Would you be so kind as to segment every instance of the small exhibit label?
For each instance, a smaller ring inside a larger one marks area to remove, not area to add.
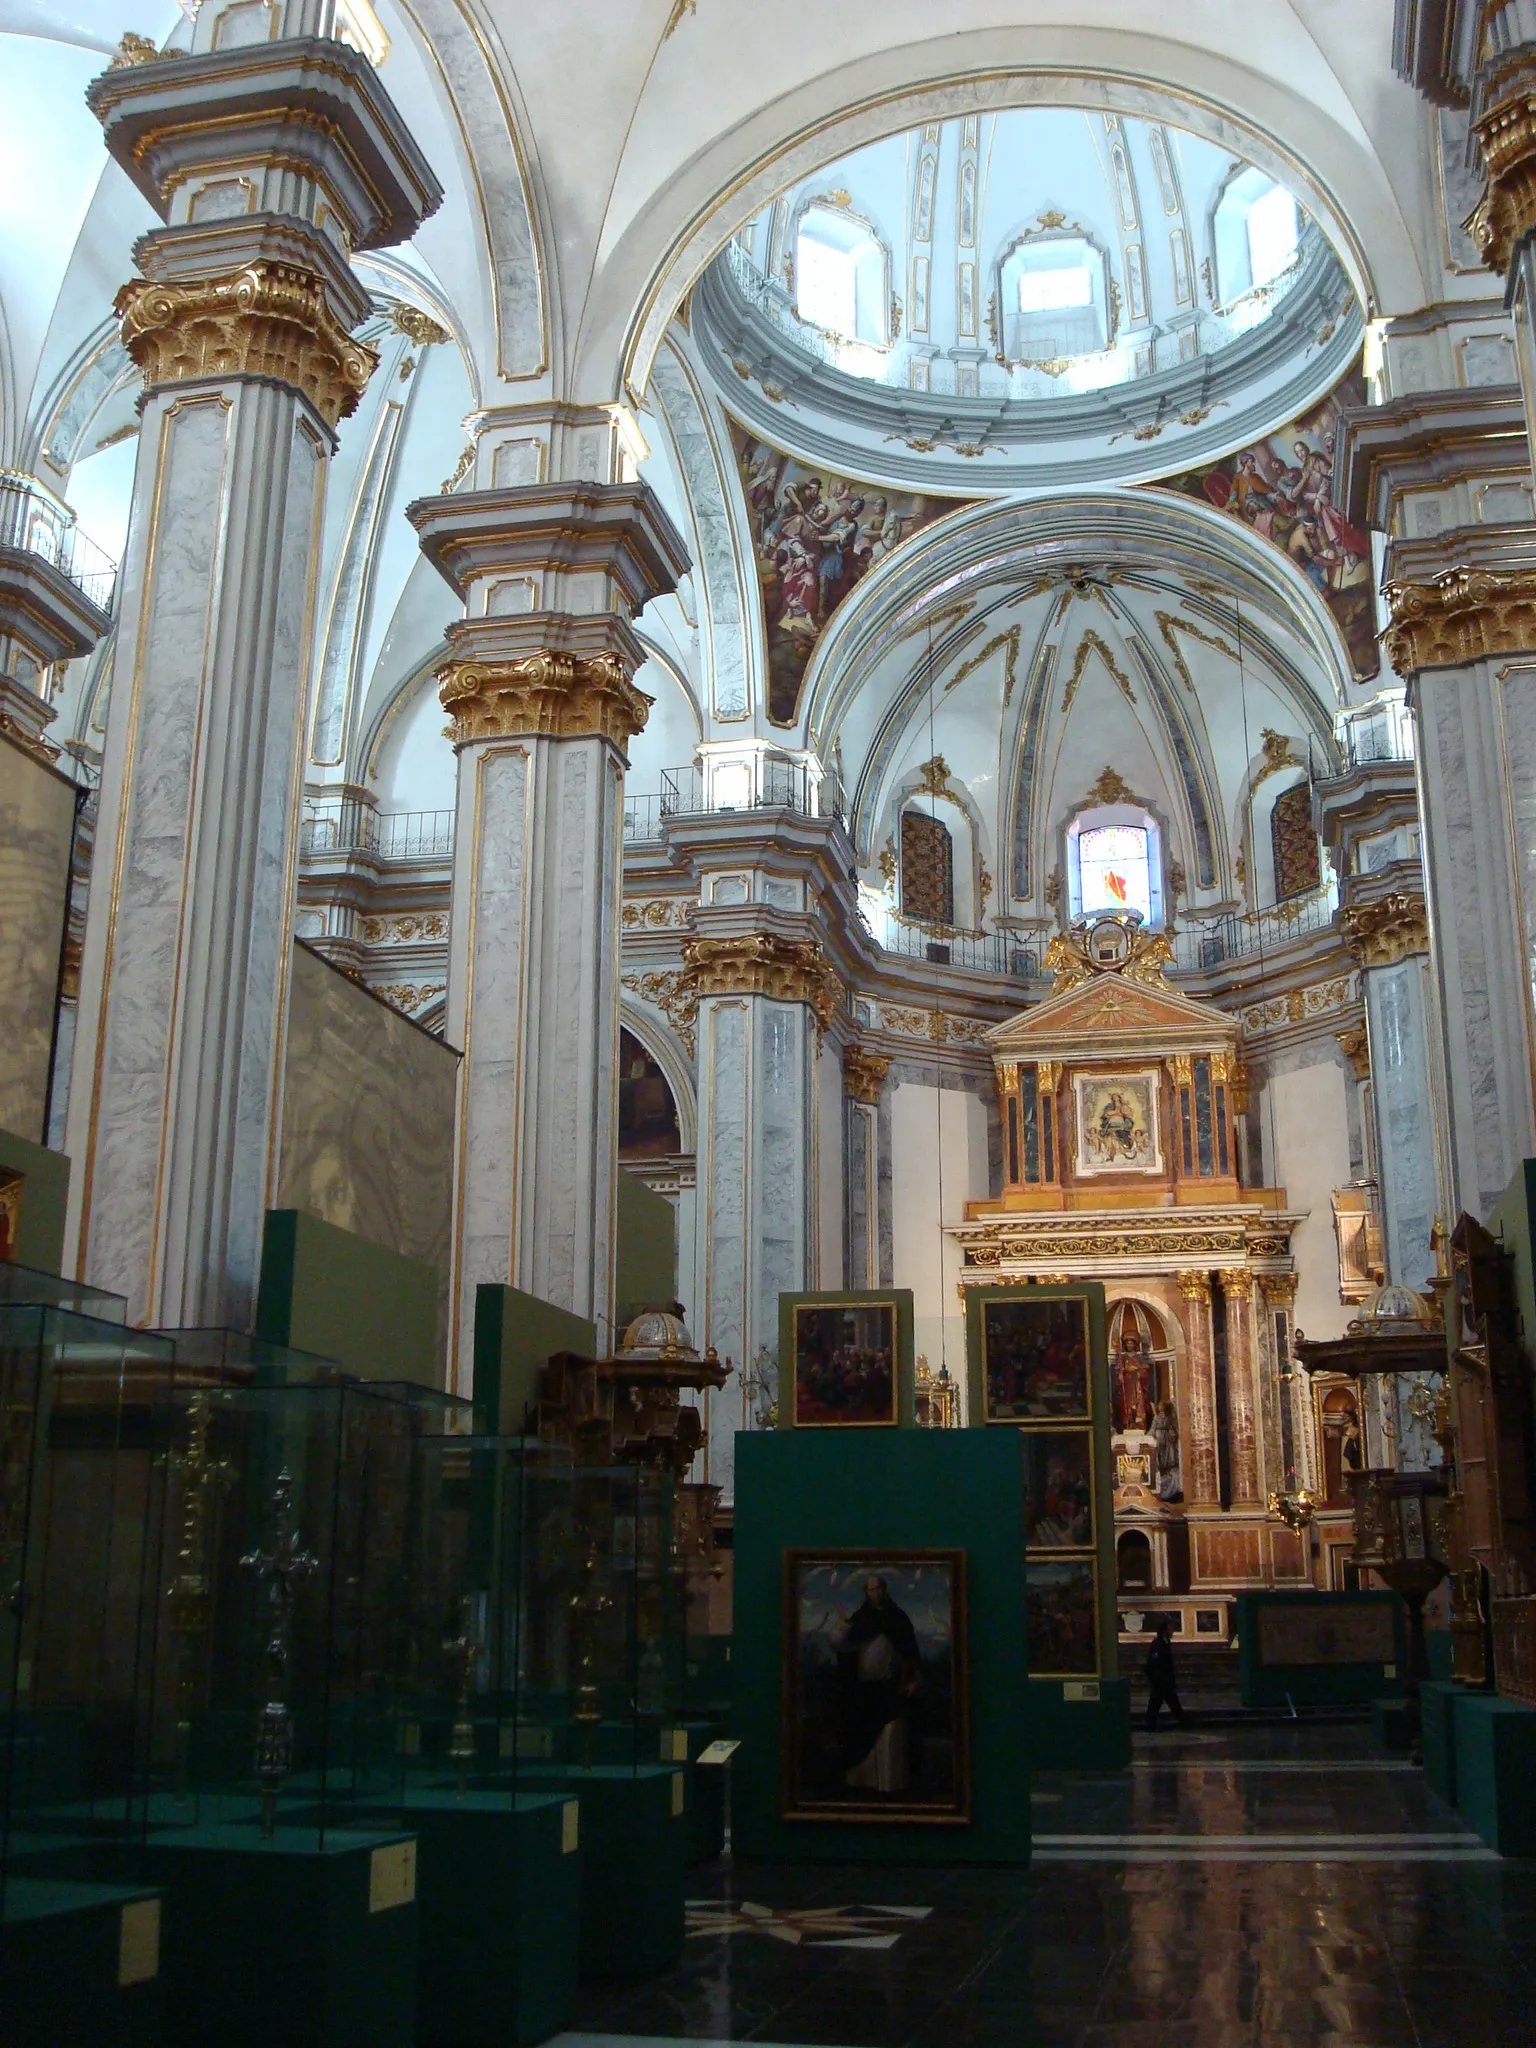
[[[685,1793],[685,1779],[681,1771],[673,1774],[671,1793],[671,1813],[673,1817],[679,1817],[684,1813]]]
[[[1079,1681],[1065,1681],[1063,1685],[1063,1700],[1069,1702],[1097,1702],[1100,1698],[1100,1683],[1096,1680],[1081,1680]]]
[[[419,1722],[406,1722],[401,1724],[398,1733],[398,1746],[400,1753],[410,1756],[420,1755],[421,1737],[421,1730]]]
[[[660,1736],[660,1760],[664,1762],[688,1762],[688,1731],[682,1728],[662,1729]]]
[[[575,1853],[579,1846],[579,1802],[573,1799],[565,1802],[562,1809],[561,1828],[561,1854],[566,1855]]]
[[[416,1893],[416,1840],[412,1838],[405,1841],[383,1845],[373,1850],[370,1859],[369,1912],[373,1914],[413,1903]]]
[[[696,1760],[698,1764],[716,1766],[726,1764],[734,1753],[740,1746],[739,1740],[729,1740],[722,1739],[711,1742],[703,1749]]]
[[[117,1983],[122,1988],[154,1980],[158,1976],[160,1942],[161,1902],[157,1897],[129,1902],[121,1911]]]
[[[1397,1668],[1395,1663],[1383,1664],[1382,1670],[1384,1679],[1395,1679],[1397,1675]]]

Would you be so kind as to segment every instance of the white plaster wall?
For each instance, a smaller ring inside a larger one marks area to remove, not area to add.
[[[381,810],[390,813],[455,809],[457,798],[457,758],[444,733],[444,718],[434,677],[424,677],[409,702],[395,713],[379,751],[374,781]]]
[[[893,1214],[893,1283],[914,1290],[915,1352],[926,1355],[932,1368],[947,1360],[951,1375],[964,1383],[965,1335],[963,1314],[957,1292],[961,1263],[957,1245],[942,1235],[942,1225],[962,1222],[966,1200],[984,1198],[988,1192],[986,1111],[977,1095],[905,1082],[893,1089],[891,1107]]]
[[[1292,1239],[1298,1274],[1294,1323],[1307,1337],[1324,1338],[1341,1334],[1351,1311],[1339,1300],[1337,1250],[1331,1210],[1331,1192],[1350,1180],[1346,1077],[1342,1066],[1326,1060],[1273,1075],[1265,1088],[1262,1108],[1266,1157],[1273,1157],[1275,1178],[1285,1189],[1288,1210],[1308,1213]]]

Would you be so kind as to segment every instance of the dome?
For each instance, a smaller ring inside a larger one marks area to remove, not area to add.
[[[1286,185],[1226,145],[1159,121],[1079,107],[1041,106],[962,116],[875,141],[802,179],[750,219],[711,266],[695,294],[694,331],[715,360],[725,401],[771,438],[789,432],[830,462],[833,442],[896,475],[950,473],[944,488],[963,490],[1144,475],[1194,462],[1206,447],[1230,448],[1301,411],[1335,381],[1359,349],[1363,327],[1356,296],[1323,232]]]
[[[1426,1298],[1412,1289],[1396,1284],[1387,1284],[1377,1288],[1363,1298],[1352,1324],[1370,1332],[1397,1334],[1416,1328],[1428,1330],[1434,1328],[1434,1315]]]
[[[648,1308],[635,1317],[625,1329],[622,1342],[616,1355],[621,1358],[693,1359],[699,1357],[680,1313],[674,1308]]]

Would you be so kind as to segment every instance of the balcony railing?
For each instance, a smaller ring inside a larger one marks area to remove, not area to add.
[[[1339,736],[1348,768],[1380,762],[1411,762],[1415,757],[1412,717],[1405,704],[1383,703],[1370,706],[1350,715],[1343,723]],[[1327,780],[1330,772],[1322,763],[1309,759],[1309,773],[1314,780]]]
[[[34,555],[58,570],[100,613],[111,613],[118,565],[80,531],[71,512],[22,472],[0,470],[0,547]]]
[[[305,857],[353,851],[368,851],[383,860],[406,862],[448,859],[454,846],[455,813],[451,810],[383,814],[355,798],[308,800],[301,826],[301,855]]]
[[[708,773],[697,765],[662,771],[660,792],[624,795],[624,842],[634,844],[660,841],[667,817],[691,815],[715,815],[778,809],[805,815],[841,819],[842,812],[835,778],[795,761],[761,755],[712,764]]]
[[[1209,970],[1231,960],[1279,950],[1303,936],[1330,928],[1337,908],[1337,886],[1331,875],[1326,885],[1314,895],[1296,898],[1252,915],[1222,914],[1211,918],[1192,919],[1176,928],[1174,939],[1175,968],[1182,971]]]

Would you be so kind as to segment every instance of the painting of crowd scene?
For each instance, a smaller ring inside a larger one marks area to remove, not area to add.
[[[1020,1432],[1025,1476],[1025,1521],[1027,1546],[1031,1551],[1091,1547],[1093,1543],[1091,1436],[1088,1430],[1061,1431],[1037,1429]]]
[[[785,724],[794,722],[805,669],[818,638],[837,607],[860,580],[922,527],[958,507],[962,500],[913,494],[811,469],[733,425],[733,443],[746,497],[763,602],[767,637],[769,718]]]
[[[897,1418],[897,1316],[894,1302],[869,1304],[797,1306],[794,1311],[794,1421],[797,1426],[896,1424]]]
[[[1094,1675],[1098,1670],[1097,1631],[1094,1564],[1089,1560],[1026,1560],[1026,1619],[1030,1677]]]
[[[1272,435],[1208,467],[1165,480],[1165,486],[1204,499],[1284,552],[1314,583],[1338,625],[1358,681],[1366,681],[1379,673],[1380,657],[1375,632],[1372,564],[1369,535],[1346,520],[1333,498],[1332,470],[1339,415],[1344,407],[1365,405],[1367,393],[1358,370],[1344,379],[1317,407]]]
[[[783,1811],[786,1818],[959,1821],[969,1814],[965,1625],[965,1552],[959,1551],[876,1552],[786,1553],[783,1721],[782,1725]]]
[[[988,1422],[1086,1419],[1089,1413],[1089,1359],[1087,1305],[1084,1299],[1023,1298],[1016,1300],[993,1300],[982,1303],[982,1348]]]

